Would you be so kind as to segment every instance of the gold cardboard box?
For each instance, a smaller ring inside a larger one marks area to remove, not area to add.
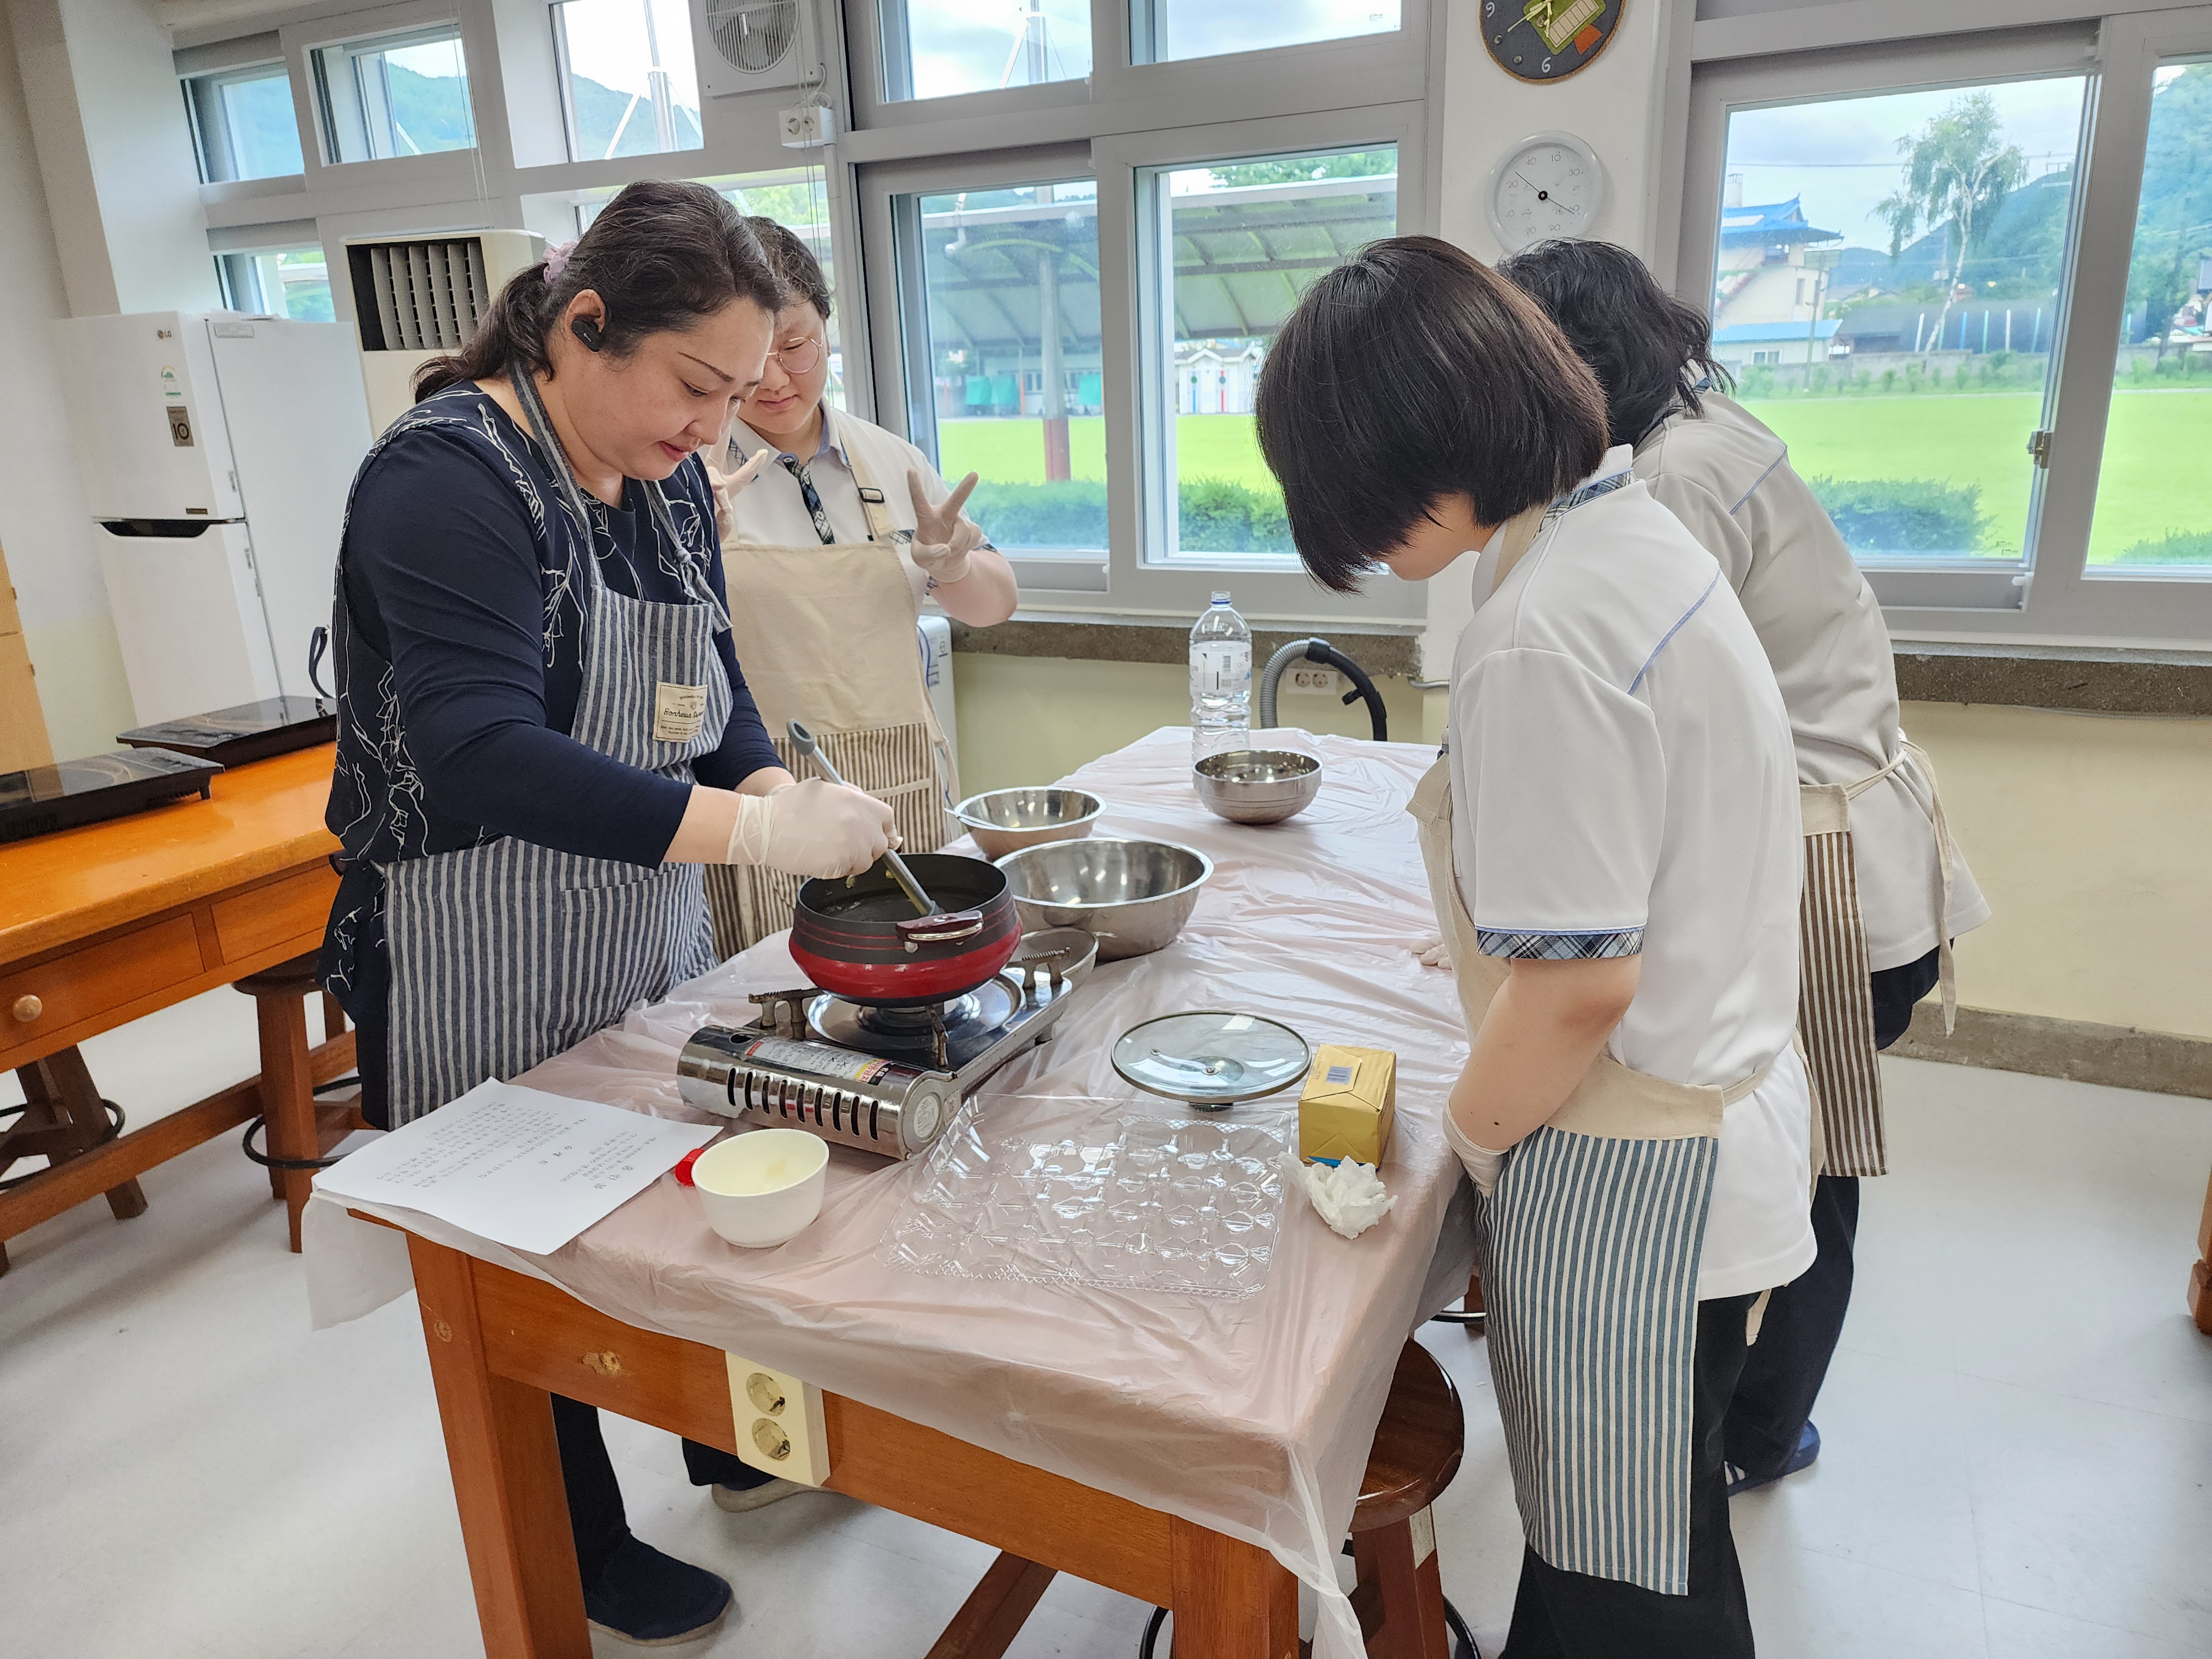
[[[1390,1136],[1395,1103],[1395,1053],[1383,1049],[1324,1044],[1318,1048],[1300,1100],[1299,1121],[1300,1154],[1304,1160],[1349,1158],[1368,1165],[1379,1165]]]

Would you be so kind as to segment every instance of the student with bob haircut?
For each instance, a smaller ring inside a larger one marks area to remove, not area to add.
[[[1725,1425],[1729,1492],[1749,1490],[1810,1465],[1821,1443],[1810,1417],[1850,1304],[1861,1178],[1887,1172],[1887,1146],[1877,1053],[1904,1035],[1915,1005],[1941,981],[1947,1023],[1953,1009],[1948,940],[1987,920],[1989,908],[1948,834],[1927,757],[1902,734],[1892,646],[1875,594],[1778,436],[1719,389],[1733,382],[1712,356],[1706,317],[1665,292],[1633,253],[1603,242],[1550,240],[1507,259],[1499,271],[1543,307],[1604,388],[1611,441],[1634,448],[1633,473],[1711,554],[1739,597],[1773,669],[1790,720],[1803,812],[1800,1024],[1823,1127],[1826,1158],[1813,1208],[1819,1255],[1813,1269],[1774,1293]]]
[[[1509,1650],[1514,1659],[1747,1659],[1754,1647],[1726,1508],[1720,1432],[1764,1295],[1811,1264],[1812,1133],[1807,1076],[1792,1047],[1797,985],[1798,809],[1788,718],[1755,634],[1711,557],[1631,474],[1629,450],[1607,447],[1603,393],[1555,327],[1510,283],[1445,242],[1408,237],[1376,243],[1313,285],[1276,339],[1260,385],[1258,430],[1308,569],[1340,592],[1377,567],[1422,580],[1474,553],[1474,615],[1455,652],[1447,750],[1412,799],[1433,898],[1455,970],[1471,1048],[1445,1109],[1445,1135],[1475,1180],[1490,1358],[1527,1542]]]

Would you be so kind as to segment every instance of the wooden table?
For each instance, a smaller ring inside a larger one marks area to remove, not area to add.
[[[738,1432],[726,1355],[700,1344],[626,1325],[556,1287],[410,1233],[408,1243],[488,1659],[590,1659],[590,1644],[548,1395],[556,1393],[737,1454]],[[1174,1659],[1293,1659],[1299,1647],[1297,1582],[1265,1549],[1012,1460],[851,1400],[824,1395],[831,1489],[998,1547],[1003,1553],[929,1652],[932,1659],[998,1659],[1055,1572],[1063,1571],[1174,1611]]]
[[[46,1152],[55,1165],[0,1196],[0,1271],[5,1271],[5,1240],[103,1193],[119,1219],[144,1209],[136,1178],[149,1169],[262,1113],[258,1076],[102,1145],[105,1117],[75,1045],[143,1016],[319,948],[337,880],[327,860],[339,845],[323,826],[335,749],[327,744],[238,767],[213,780],[210,797],[0,847],[0,1068],[20,1072],[34,1107],[8,1157]],[[354,1036],[348,1031],[310,1051],[309,1074],[320,1084],[352,1068]]]

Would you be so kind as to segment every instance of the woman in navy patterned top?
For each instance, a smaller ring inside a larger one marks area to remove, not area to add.
[[[782,292],[754,235],[726,200],[700,185],[641,182],[622,191],[583,238],[509,283],[462,354],[424,365],[416,405],[380,439],[356,476],[340,551],[333,633],[339,714],[337,768],[326,821],[343,842],[342,880],[324,951],[323,978],[358,1024],[366,1115],[389,1127],[431,1111],[489,1079],[512,1079],[714,964],[701,866],[730,862],[826,878],[862,871],[896,842],[890,808],[860,791],[793,778],[777,762],[733,653],[713,495],[697,458],[758,381]],[[588,1614],[608,1633],[656,1644],[703,1632],[727,1612],[729,1587],[633,1538],[592,1410],[556,1399],[555,1414]],[[727,1508],[750,1508],[789,1490],[710,1448],[686,1445],[691,1474]]]

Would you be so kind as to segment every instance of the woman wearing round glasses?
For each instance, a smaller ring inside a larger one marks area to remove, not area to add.
[[[932,851],[945,841],[946,808],[957,796],[950,750],[934,719],[924,680],[916,627],[925,596],[957,620],[977,627],[1003,623],[1016,608],[1016,582],[1010,565],[960,509],[976,480],[972,473],[951,492],[922,453],[903,439],[828,404],[830,291],[817,261],[797,235],[769,218],[748,221],[791,299],[778,314],[763,376],[708,462],[716,490],[736,650],[780,750],[787,720],[799,719],[813,730],[842,775],[892,805],[906,851]],[[718,945],[726,955],[789,924],[798,882],[773,872],[742,870],[709,878]]]

